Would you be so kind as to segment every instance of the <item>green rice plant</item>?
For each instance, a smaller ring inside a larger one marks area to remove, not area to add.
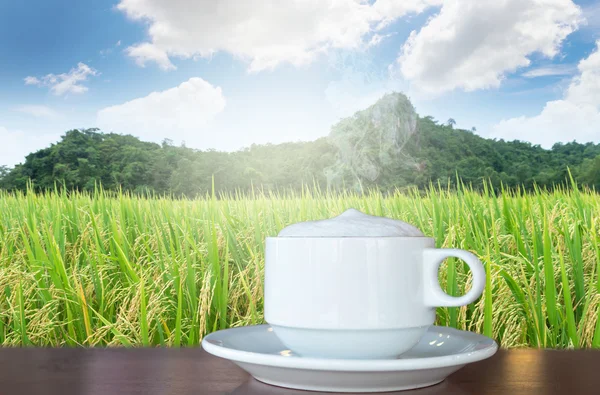
[[[266,236],[274,236],[286,225],[301,221],[330,218],[352,207],[367,213],[400,219],[418,226],[427,236],[435,238],[437,247],[466,249],[477,255],[484,264],[487,276],[485,293],[475,302],[465,307],[437,309],[436,324],[479,332],[496,339],[503,347],[600,347],[600,200],[596,192],[574,185],[549,191],[536,187],[531,193],[503,188],[497,193],[485,182],[482,193],[460,183],[456,192],[432,183],[427,191],[410,190],[385,193],[372,189],[363,193],[323,191],[313,185],[303,187],[302,192],[268,191],[255,187],[248,195],[238,192],[218,195],[214,190],[205,196],[189,200],[166,196],[135,196],[126,192],[109,192],[99,187],[92,193],[53,191],[41,193],[0,191],[0,344],[7,346],[197,346],[205,334],[223,328],[264,323],[264,242]],[[452,295],[463,295],[472,284],[468,267],[460,260],[448,259],[438,274],[442,288]]]

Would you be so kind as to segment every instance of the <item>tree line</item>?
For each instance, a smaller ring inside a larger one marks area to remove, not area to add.
[[[266,190],[301,190],[303,186],[337,189],[377,187],[384,191],[413,187],[426,188],[432,183],[455,186],[457,178],[477,189],[483,187],[483,180],[488,180],[494,188],[518,186],[530,190],[536,185],[550,188],[568,182],[569,171],[578,183],[600,189],[600,143],[556,143],[550,150],[524,141],[510,141],[483,138],[468,130],[456,129],[452,123],[441,124],[430,116],[422,117],[411,113],[413,107],[402,93],[387,94],[372,106],[333,126],[330,135],[314,141],[256,145],[234,152],[222,152],[214,150],[199,150],[177,145],[166,139],[160,144],[142,141],[131,135],[104,133],[96,128],[68,130],[56,144],[28,155],[23,163],[11,169],[0,167],[0,188],[11,190],[25,190],[30,181],[37,190],[53,189],[57,185],[72,190],[93,190],[99,183],[107,190],[121,189],[137,193],[150,192],[190,197],[211,193],[213,186],[218,193],[250,192],[254,187]]]

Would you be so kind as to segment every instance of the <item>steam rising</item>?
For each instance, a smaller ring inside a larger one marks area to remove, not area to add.
[[[417,114],[413,106],[405,95],[398,93],[391,93],[383,96],[377,103],[365,110],[357,112],[351,117],[341,120],[338,124],[334,125],[328,139],[338,150],[337,162],[325,170],[329,187],[345,184],[345,188],[351,188],[362,190],[364,180],[371,182],[376,182],[384,171],[400,163],[413,166],[414,160],[405,151],[406,145],[417,130]]]

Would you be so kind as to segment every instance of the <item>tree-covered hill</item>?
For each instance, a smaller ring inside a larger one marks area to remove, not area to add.
[[[454,128],[452,121],[441,125],[431,117],[419,117],[406,97],[398,92],[384,96],[372,106],[334,125],[329,136],[309,142],[257,145],[232,153],[210,150],[198,150],[174,145],[167,140],[160,144],[141,141],[134,136],[100,132],[96,129],[70,130],[56,144],[28,155],[24,163],[12,169],[0,168],[0,189],[26,189],[29,179],[37,189],[53,188],[56,182],[70,189],[91,190],[99,182],[106,189],[121,188],[135,192],[150,191],[190,196],[211,191],[213,175],[216,190],[222,192],[249,191],[253,187],[261,186],[266,189],[300,189],[303,185],[316,183],[322,188],[361,188],[377,186],[384,190],[414,186],[425,188],[430,182],[455,183],[456,174],[476,188],[481,187],[483,178],[490,179],[495,187],[522,185],[529,190],[536,184],[549,187],[566,181],[569,169],[579,183],[600,189],[600,144],[580,143],[555,144],[550,151],[526,142],[485,139],[469,131]]]

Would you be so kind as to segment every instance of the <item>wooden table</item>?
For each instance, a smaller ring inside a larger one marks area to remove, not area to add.
[[[0,395],[29,395],[42,394],[81,395],[96,394],[101,395],[138,394],[150,395],[201,394],[284,394],[308,395],[320,393],[285,389],[260,383],[253,379],[231,362],[210,355],[200,348],[185,349],[97,349],[5,348],[0,350]],[[418,390],[396,392],[405,395],[428,395],[439,394],[462,395],[476,394],[483,395],[514,394],[541,395],[562,394],[575,395],[600,394],[600,351],[513,350],[509,351],[500,350],[495,356],[487,360],[468,365],[438,385]]]

